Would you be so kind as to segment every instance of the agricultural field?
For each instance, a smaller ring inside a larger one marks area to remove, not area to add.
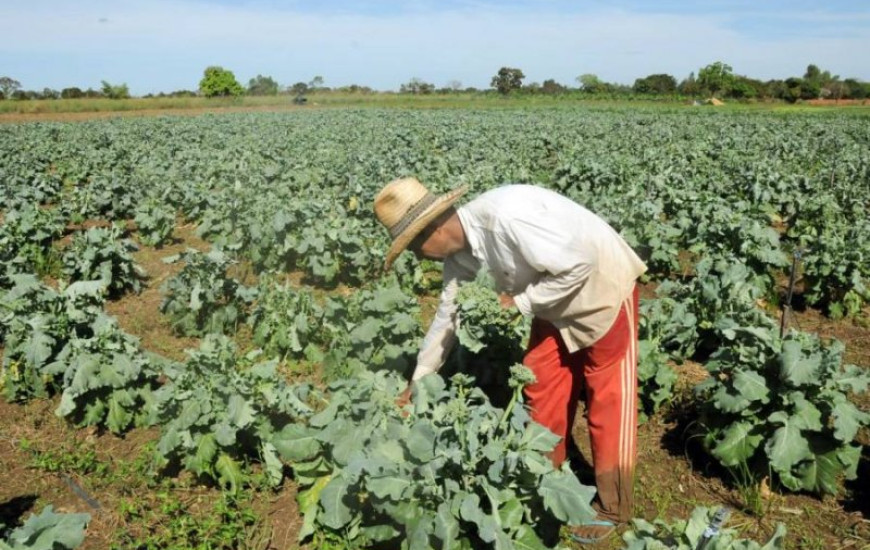
[[[470,197],[505,182],[537,183],[565,194],[607,219],[649,264],[641,289],[640,418],[635,520],[598,548],[696,548],[716,509],[731,511],[722,533],[706,548],[870,548],[870,123],[864,112],[773,112],[667,108],[509,106],[501,109],[329,109],[0,124],[0,548],[172,549],[399,548],[574,548],[563,527],[591,518],[594,491],[584,419],[578,419],[571,468],[554,469],[546,457],[556,437],[530,421],[520,392],[530,376],[520,365],[527,324],[499,310],[494,292],[483,277],[461,289],[461,344],[440,374],[421,381],[411,406],[396,406],[440,291],[440,266],[403,254],[390,274],[381,271],[389,237],[372,214],[373,197],[387,181],[414,175],[437,193],[467,183]]]

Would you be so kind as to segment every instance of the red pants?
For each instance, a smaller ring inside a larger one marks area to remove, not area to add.
[[[627,522],[631,517],[633,502],[633,478],[636,461],[637,421],[637,356],[638,292],[636,287],[625,301],[613,325],[605,335],[592,345],[569,354],[558,331],[551,323],[537,318],[533,321],[528,349],[523,362],[536,376],[536,382],[525,388],[525,394],[533,419],[563,438],[552,454],[553,463],[558,466],[566,459],[567,447],[580,398],[585,396],[593,462],[602,518]]]

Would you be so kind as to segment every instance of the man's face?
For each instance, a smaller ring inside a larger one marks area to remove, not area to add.
[[[414,253],[418,260],[425,259],[440,261],[444,260],[447,256],[443,233],[440,221],[436,220],[421,231],[409,245],[408,249]]]

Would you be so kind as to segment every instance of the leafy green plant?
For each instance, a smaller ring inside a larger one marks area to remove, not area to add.
[[[38,514],[32,514],[23,525],[10,533],[6,541],[0,540],[0,550],[72,550],[79,547],[83,543],[85,536],[85,529],[91,518],[89,514],[58,514],[53,511],[53,507],[49,504]]]
[[[502,405],[511,393],[508,382],[510,377],[509,366],[521,362],[524,356],[530,330],[530,319],[519,314],[516,309],[501,308],[493,280],[485,271],[481,271],[475,280],[462,283],[456,299],[459,320],[458,343],[443,369],[443,374],[462,373],[474,377],[478,384],[495,404]]]
[[[694,550],[700,548],[708,527],[714,519],[715,510],[697,506],[692,512],[688,520],[677,520],[671,523],[658,519],[651,523],[641,519],[632,519],[631,528],[623,534],[623,540],[626,544],[625,550]],[[786,529],[783,524],[777,524],[776,530],[768,542],[763,545],[751,540],[738,538],[739,533],[736,529],[723,528],[716,534],[712,534],[703,549],[708,550],[783,550],[785,541]]]
[[[475,280],[461,284],[457,297],[458,315],[460,319],[458,334],[460,344],[473,353],[484,357],[493,366],[508,366],[521,361],[525,352],[524,343],[528,337],[530,322],[514,309],[504,309],[499,302],[498,294],[494,289],[494,283],[487,273],[481,272]]]
[[[160,247],[170,240],[175,226],[175,213],[173,209],[159,202],[153,200],[145,203],[137,208],[134,220],[136,224],[139,241],[146,245],[156,247]]]
[[[120,178],[116,175],[109,173],[90,178],[71,187],[60,206],[69,219],[75,223],[81,223],[86,220],[93,219],[100,219],[117,220],[131,218],[137,206],[141,203],[144,187],[137,185],[128,178]]]
[[[421,329],[419,319],[419,306],[415,298],[405,293],[394,279],[385,279],[373,287],[362,289],[346,297],[341,296],[328,299],[324,306],[323,327],[325,347],[324,368],[325,376],[330,379],[344,378],[364,370],[375,369],[386,369],[408,374],[415,361]]]
[[[62,234],[63,224],[58,212],[53,209],[41,208],[37,205],[29,204],[18,209],[7,212],[0,226],[0,289],[8,288],[12,284],[10,278],[15,274],[34,272],[42,275],[54,273],[59,265],[59,257],[51,242]]]
[[[678,377],[675,371],[668,363],[668,356],[660,350],[657,342],[650,340],[640,340],[638,344],[638,363],[637,367],[639,408],[638,417],[639,422],[646,422],[662,405],[673,397],[673,389]]]
[[[71,282],[97,280],[105,281],[110,295],[117,296],[128,290],[139,292],[141,288],[141,281],[146,275],[143,269],[135,263],[130,253],[138,249],[137,245],[129,239],[122,238],[123,228],[117,224],[110,227],[95,227],[75,235],[70,246],[64,250],[62,258],[63,265],[62,270],[64,276]]]
[[[244,321],[246,307],[254,298],[257,289],[246,287],[227,275],[227,269],[234,261],[220,249],[214,249],[204,254],[192,249],[181,254],[164,258],[165,263],[185,262],[185,266],[178,274],[166,281],[161,288],[164,293],[164,298],[160,307],[161,312],[167,314],[173,329],[176,333],[188,336],[201,336],[207,333],[225,333],[235,330],[239,323]]]
[[[527,368],[517,365],[512,370],[513,397],[505,410],[493,407],[481,390],[472,386],[472,378],[458,374],[449,388],[438,374],[425,377],[416,383],[413,404],[401,411],[394,401],[407,382],[392,372],[363,372],[357,377],[332,383],[326,398],[328,405],[303,423],[288,424],[272,438],[282,457],[291,463],[301,488],[298,498],[304,519],[300,541],[317,532],[354,547],[401,540],[405,548],[545,547],[540,534],[552,536],[560,523],[577,524],[596,515],[589,505],[595,489],[581,485],[568,468],[555,469],[546,454],[555,446],[559,438],[531,420],[522,403],[522,387],[534,379]]]
[[[835,340],[825,348],[815,336],[793,332],[781,340],[773,330],[733,323],[720,329],[730,343],[713,354],[705,366],[713,376],[697,387],[701,407],[704,444],[713,457],[729,468],[748,468],[758,480],[772,472],[786,489],[837,494],[839,476],[854,479],[862,447],[854,441],[860,427],[870,424],[870,414],[860,410],[847,398],[848,394],[865,392],[870,382],[870,374],[855,365],[842,365],[843,344]]]
[[[672,358],[678,361],[691,357],[697,353],[709,354],[729,340],[723,333],[724,329],[735,324],[772,330],[775,326],[774,322],[757,304],[764,294],[763,285],[758,282],[758,276],[736,258],[706,258],[696,263],[694,276],[686,280],[663,281],[656,291],[659,299],[641,301],[640,339],[652,341]]]
[[[262,277],[259,284],[258,297],[248,317],[248,324],[253,328],[253,342],[271,356],[282,358],[289,356],[297,358],[304,356],[310,357],[319,357],[321,352],[317,345],[322,337],[321,321],[323,312],[310,291],[294,288],[287,284],[280,285],[274,278]]]
[[[101,314],[106,286],[103,281],[76,282],[58,292],[45,285],[32,275],[16,275],[11,278],[15,286],[0,297],[0,333],[5,345],[2,365],[0,369],[0,390],[8,401],[21,401],[36,397],[46,397],[61,389],[64,369],[57,361],[58,356],[73,337],[88,338],[93,335],[92,323]]]
[[[137,340],[123,332],[113,318],[100,315],[91,326],[93,334],[88,338],[72,338],[56,358],[55,362],[47,367],[47,372],[62,372],[64,382],[60,404],[54,413],[65,418],[80,426],[104,426],[117,435],[132,427],[148,425],[153,391],[157,387],[158,371],[141,349]]]
[[[856,213],[851,212],[829,196],[809,198],[789,233],[796,241],[801,268],[800,286],[807,303],[825,309],[832,318],[853,317],[860,313],[864,305],[870,301],[870,272],[867,243],[870,238],[870,225],[866,213],[866,204],[858,205]]]
[[[235,345],[226,336],[211,334],[206,336],[198,350],[188,350],[189,359],[185,364],[166,368],[167,383],[155,392],[152,413],[153,422],[161,425],[161,435],[155,451],[156,463],[162,468],[182,467],[208,479],[212,479],[233,493],[241,489],[247,478],[242,468],[251,461],[258,461],[263,464],[270,484],[277,485],[283,479],[283,468],[271,440],[275,425],[282,426],[309,412],[309,406],[304,402],[307,389],[305,385],[290,387],[276,374],[277,360],[257,362],[258,351],[238,358]]]

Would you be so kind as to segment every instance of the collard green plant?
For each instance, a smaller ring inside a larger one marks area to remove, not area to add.
[[[138,236],[141,243],[153,247],[160,247],[170,240],[175,226],[175,213],[173,209],[155,201],[149,201],[137,208],[134,220],[136,224]]]
[[[94,322],[91,327],[93,334],[88,338],[72,338],[45,371],[52,373],[63,373],[63,391],[60,404],[54,413],[80,426],[103,426],[118,435],[132,427],[148,426],[154,390],[157,386],[158,372],[154,360],[145,355],[136,339],[123,332],[113,318],[101,315]]]
[[[311,292],[303,289],[296,289],[287,284],[279,284],[275,278],[261,277],[257,297],[247,321],[253,330],[253,340],[267,355],[283,358],[289,356],[296,358],[304,357],[313,358],[322,356],[318,345],[323,343],[321,323],[323,312]]]
[[[678,361],[691,357],[697,353],[709,354],[729,340],[722,334],[722,328],[733,324],[770,329],[775,328],[775,323],[758,305],[758,300],[762,298],[764,291],[758,277],[745,265],[735,258],[706,258],[696,263],[694,276],[684,281],[664,281],[656,290],[659,299],[641,302],[640,338],[653,341],[672,358]]]
[[[74,223],[80,223],[89,219],[102,219],[117,220],[126,219],[132,216],[137,206],[141,201],[144,190],[142,186],[129,179],[122,179],[110,173],[77,184],[68,191],[61,206],[64,211]]]
[[[129,290],[139,292],[141,288],[141,281],[146,275],[143,269],[135,263],[131,255],[132,251],[138,250],[138,245],[123,236],[123,228],[117,224],[110,227],[95,227],[75,235],[70,246],[64,250],[62,258],[62,273],[70,282],[97,280],[105,281],[111,296],[118,296]]]
[[[346,297],[330,298],[324,306],[323,327],[325,347],[324,368],[326,377],[330,379],[343,378],[365,370],[387,369],[409,375],[416,359],[421,331],[419,319],[419,306],[416,299],[407,293],[392,279],[385,279],[373,287],[362,289]]]
[[[165,263],[185,262],[185,266],[178,274],[166,281],[161,288],[165,294],[159,310],[168,316],[173,330],[179,334],[189,336],[201,336],[208,333],[226,333],[234,330],[245,318],[245,308],[255,297],[256,289],[246,287],[227,275],[227,269],[234,261],[220,249],[214,249],[207,253],[201,253],[195,250],[189,250],[181,254],[164,258]]]
[[[855,479],[861,448],[855,439],[859,429],[870,424],[870,414],[861,410],[847,398],[849,394],[865,392],[870,382],[870,374],[859,367],[842,364],[843,345],[836,340],[824,347],[815,336],[793,332],[781,340],[775,331],[758,327],[741,326],[733,322],[719,328],[730,343],[713,354],[706,365],[712,376],[697,387],[701,403],[704,444],[713,457],[726,467],[748,469],[758,480],[772,472],[785,489],[837,494],[839,478]]]
[[[298,498],[304,519],[300,541],[315,534],[353,546],[402,541],[403,548],[545,548],[541,535],[554,535],[559,523],[577,524],[595,516],[590,504],[595,489],[583,486],[568,468],[555,469],[546,454],[555,446],[559,438],[531,420],[522,403],[522,387],[535,379],[526,368],[518,365],[512,369],[513,397],[507,409],[494,408],[469,376],[457,375],[449,387],[438,374],[425,377],[417,383],[412,405],[400,411],[394,400],[407,382],[393,373],[362,373],[356,378],[333,382],[326,397],[328,405],[303,423],[288,424],[272,439],[281,456],[291,464],[301,488]]]
[[[739,538],[739,533],[736,529],[723,528],[716,534],[710,536],[706,545],[701,545],[708,527],[711,523],[716,510],[698,506],[692,512],[688,520],[677,520],[671,524],[659,519],[651,523],[641,519],[632,519],[631,528],[621,536],[626,544],[625,550],[694,550],[701,548],[708,550],[784,550],[786,530],[784,524],[778,524],[775,531],[768,542],[763,545],[751,540]]]
[[[829,196],[809,198],[789,233],[797,240],[803,295],[807,303],[825,309],[832,318],[853,317],[859,314],[866,303],[870,302],[870,267],[867,244],[870,239],[870,222],[866,214],[867,204],[857,206],[858,213],[853,213]]]
[[[32,275],[16,275],[11,278],[14,286],[0,297],[0,333],[5,347],[0,375],[0,390],[8,401],[21,401],[36,397],[46,397],[62,388],[62,369],[53,364],[72,338],[90,338],[93,334],[92,323],[102,313],[106,283],[102,281],[78,282],[57,291],[45,285]]]
[[[44,508],[39,514],[32,514],[21,527],[13,530],[5,541],[0,540],[0,550],[72,550],[77,548],[84,542],[86,525],[90,522],[91,518],[89,514],[73,514],[55,513],[50,505]]]
[[[659,349],[657,342],[649,340],[640,340],[638,344],[638,363],[637,367],[638,385],[638,416],[639,422],[645,422],[651,416],[658,411],[661,406],[673,397],[673,389],[678,377],[676,372],[668,363],[668,356]]]
[[[521,361],[525,351],[524,343],[528,338],[530,322],[515,310],[501,307],[497,293],[494,289],[494,283],[488,274],[482,271],[474,281],[463,283],[460,287],[457,298],[458,314],[460,320],[458,334],[460,344],[473,353],[483,357],[494,367],[508,366]]]
[[[155,392],[151,420],[161,425],[161,434],[156,449],[156,463],[163,468],[182,467],[200,476],[217,481],[222,487],[236,493],[247,480],[244,467],[253,461],[262,463],[269,482],[275,486],[283,479],[283,468],[271,440],[275,426],[282,426],[311,411],[305,401],[308,389],[306,385],[290,387],[276,374],[277,361],[257,361],[257,351],[239,358],[235,345],[226,336],[210,334],[203,341],[199,349],[187,351],[190,357],[186,364],[166,369],[167,383]]]
[[[444,366],[443,374],[447,376],[455,372],[472,376],[495,404],[502,405],[511,393],[508,384],[510,375],[508,367],[522,361],[528,339],[531,322],[515,309],[510,310],[502,308],[492,279],[485,271],[481,271],[474,280],[461,284],[457,297],[457,314],[459,319],[458,344]]]
[[[58,264],[59,257],[52,245],[53,240],[62,235],[63,223],[56,209],[41,208],[37,205],[28,204],[18,209],[7,212],[0,226],[0,290],[12,286],[11,275],[34,272],[40,274],[47,274],[54,271]]]

